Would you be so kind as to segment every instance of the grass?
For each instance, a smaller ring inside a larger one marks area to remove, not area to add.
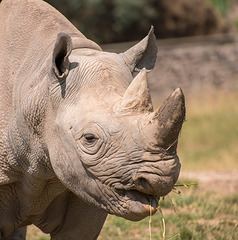
[[[27,227],[27,235],[26,240],[50,240],[50,236],[47,234],[42,233],[40,230],[33,225],[31,225]]]
[[[171,194],[170,198],[166,198],[160,201],[161,207],[166,224],[165,238],[166,240],[173,239],[193,240],[232,239],[236,239],[238,232],[238,221],[237,217],[238,213],[238,195],[224,196],[222,197],[214,192],[205,192],[201,193],[198,189],[190,189],[188,190],[184,190],[183,196],[180,196]],[[109,216],[100,235],[99,239],[103,239],[107,240],[111,239],[115,240],[124,239],[132,240],[141,239],[150,239],[148,225],[149,219],[147,218],[139,222],[130,222],[114,216]],[[152,233],[152,239],[163,239],[163,228],[161,225],[161,215],[158,213],[152,217],[151,229]],[[173,208],[171,205],[171,199],[173,199]]]
[[[238,163],[237,159],[238,151],[238,94],[217,93],[197,97],[193,96],[187,96],[187,115],[179,141],[179,154],[182,165],[182,170],[231,170],[238,169]],[[187,189],[185,188],[177,189],[183,192],[181,196],[175,193],[171,193],[170,196],[160,201],[161,208],[165,221],[165,239],[168,240],[172,239],[176,240],[180,239],[185,240],[232,240],[237,238],[238,234],[238,194],[228,195],[220,194],[214,191],[203,191],[196,186],[191,186]],[[150,218],[147,218],[139,222],[131,222],[115,216],[109,216],[98,239],[103,240],[119,240],[123,239],[132,240],[150,240],[149,224]],[[161,215],[158,211],[151,219],[151,239],[156,240],[162,240],[163,232],[163,228],[161,225]],[[27,240],[50,240],[49,236],[43,234],[34,227],[31,226],[28,231],[28,235]],[[191,181],[182,180],[181,183],[191,183]],[[195,178],[192,182],[196,182]]]

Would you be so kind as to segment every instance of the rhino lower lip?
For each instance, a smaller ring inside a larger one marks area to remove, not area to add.
[[[138,205],[142,205],[142,209],[147,212],[147,215],[151,214],[150,213],[154,214],[156,212],[158,207],[159,197],[157,197],[140,192],[136,190],[119,190],[120,195],[127,197],[130,200],[134,202]]]

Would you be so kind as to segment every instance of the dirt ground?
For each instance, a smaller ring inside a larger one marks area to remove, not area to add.
[[[238,194],[238,170],[233,170],[235,171],[195,171],[181,172],[180,177],[182,183],[182,179],[191,180],[191,182],[197,181],[199,190],[203,191],[210,190],[217,192],[220,194],[228,195],[229,194]]]

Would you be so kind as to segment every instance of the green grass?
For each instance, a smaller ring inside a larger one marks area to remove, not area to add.
[[[173,201],[173,208],[168,197],[160,201],[161,206],[166,223],[166,238],[167,240],[176,235],[175,239],[191,240],[192,239],[196,240],[223,239],[235,239],[238,233],[238,195],[220,196],[213,192],[205,192],[201,193],[198,189],[190,189],[186,190],[183,190],[184,195],[182,196],[174,195],[170,197]],[[133,223],[114,216],[109,216],[100,235],[99,239],[103,239],[107,240],[112,239],[135,239],[149,239],[149,230],[148,226],[149,218],[144,219],[140,222]],[[157,212],[152,218],[152,239],[162,239],[161,215]]]
[[[238,19],[235,19],[233,23],[236,29],[238,29]]]

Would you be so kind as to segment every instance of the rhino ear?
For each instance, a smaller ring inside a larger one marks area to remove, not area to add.
[[[155,38],[153,26],[152,26],[147,36],[142,40],[134,46],[129,49],[125,52],[120,54],[123,58],[128,67],[130,68],[131,72],[135,72],[134,71],[138,72],[144,68],[148,71],[152,70],[154,68],[156,60],[157,54],[156,38]]]
[[[57,77],[61,79],[66,77],[68,75],[69,69],[69,64],[70,66],[69,60],[68,58],[72,50],[72,42],[70,36],[67,34],[62,32],[58,34],[56,42],[54,46],[53,54],[53,58],[52,67],[54,73]]]

